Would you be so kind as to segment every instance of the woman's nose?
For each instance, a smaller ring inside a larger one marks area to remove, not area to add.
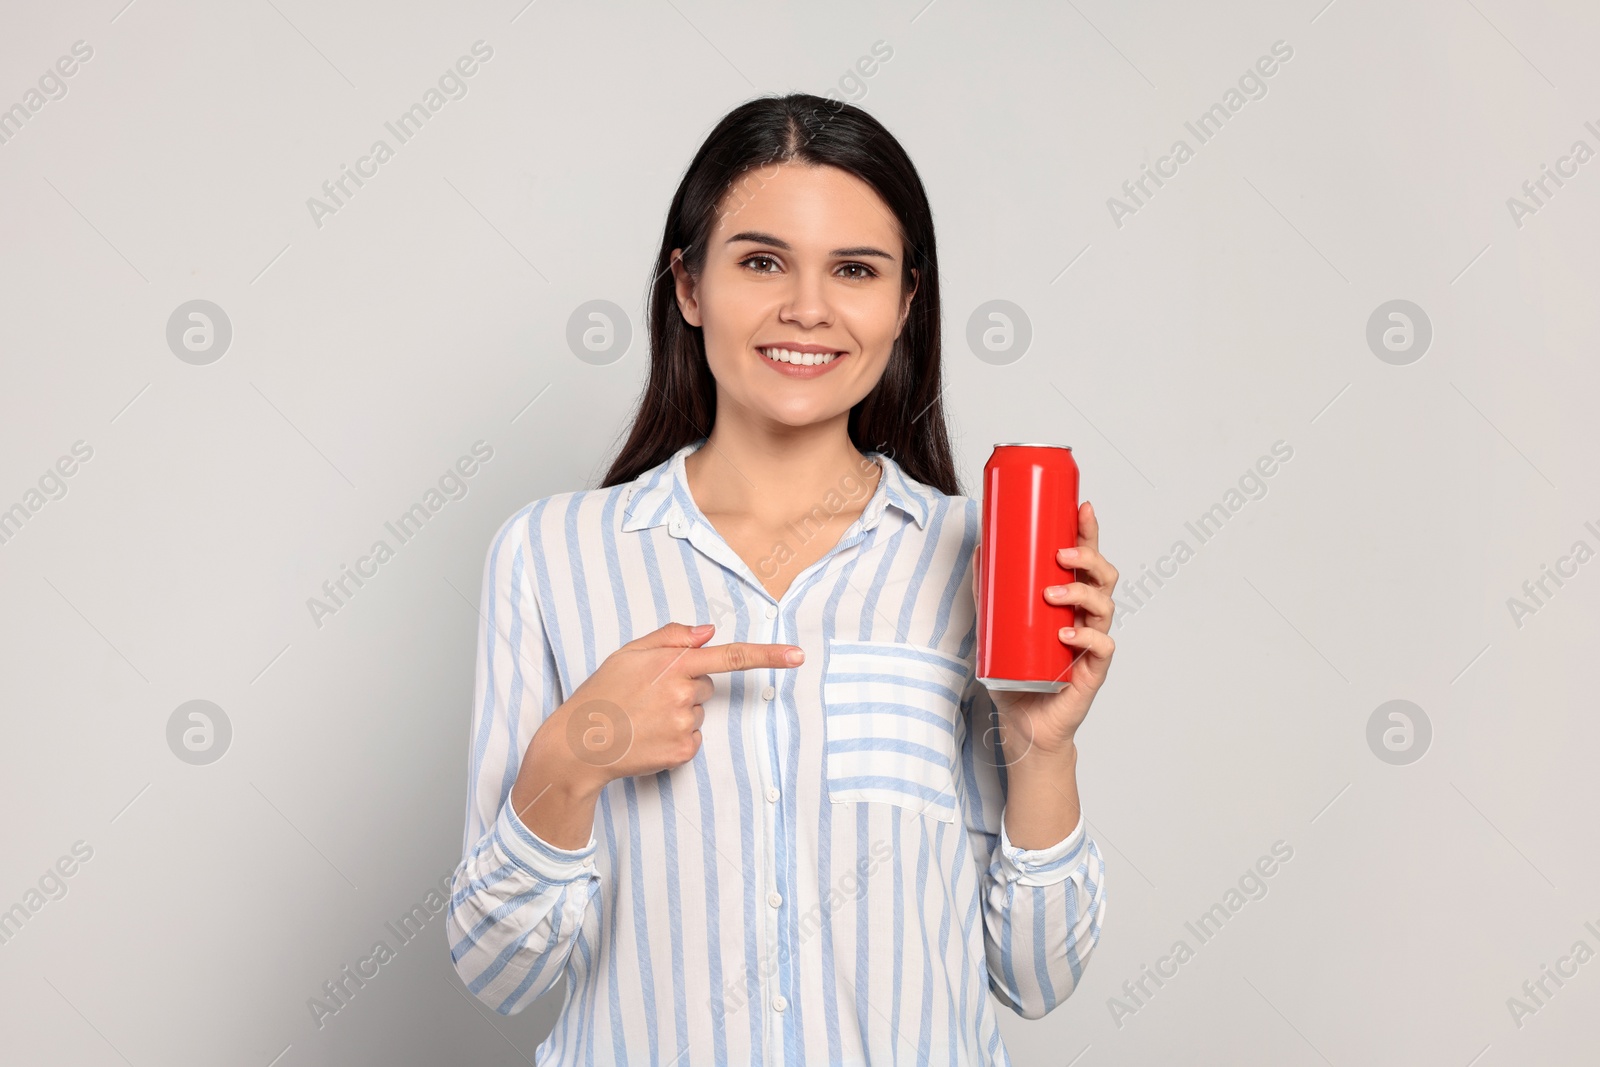
[[[828,323],[833,315],[827,298],[825,285],[822,280],[808,275],[796,275],[792,284],[792,289],[780,312],[780,318],[807,328]]]

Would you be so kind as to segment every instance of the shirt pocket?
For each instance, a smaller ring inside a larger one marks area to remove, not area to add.
[[[824,738],[825,781],[830,798],[836,802],[878,802],[899,805],[945,823],[955,823],[957,808],[955,785],[956,761],[962,724],[960,703],[968,675],[966,663],[930,647],[902,643],[831,640],[824,677]]]

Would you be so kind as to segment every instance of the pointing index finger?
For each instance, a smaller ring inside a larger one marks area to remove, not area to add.
[[[688,676],[697,676],[713,673],[775,668],[791,668],[804,662],[804,651],[793,645],[741,642],[730,642],[725,644],[706,646],[686,651],[681,661]]]

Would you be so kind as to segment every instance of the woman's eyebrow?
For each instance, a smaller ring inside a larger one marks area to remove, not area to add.
[[[757,231],[745,231],[730,236],[726,243],[745,241],[763,244],[786,251],[792,250],[792,246],[787,242],[773,235]],[[833,257],[877,257],[892,261],[895,257],[886,251],[870,246],[835,249],[828,254]]]

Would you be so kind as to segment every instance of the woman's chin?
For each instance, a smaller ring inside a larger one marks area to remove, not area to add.
[[[849,406],[841,407],[811,403],[784,403],[770,402],[756,407],[761,417],[774,426],[789,429],[801,429],[822,423],[830,422],[842,414],[848,414]]]

